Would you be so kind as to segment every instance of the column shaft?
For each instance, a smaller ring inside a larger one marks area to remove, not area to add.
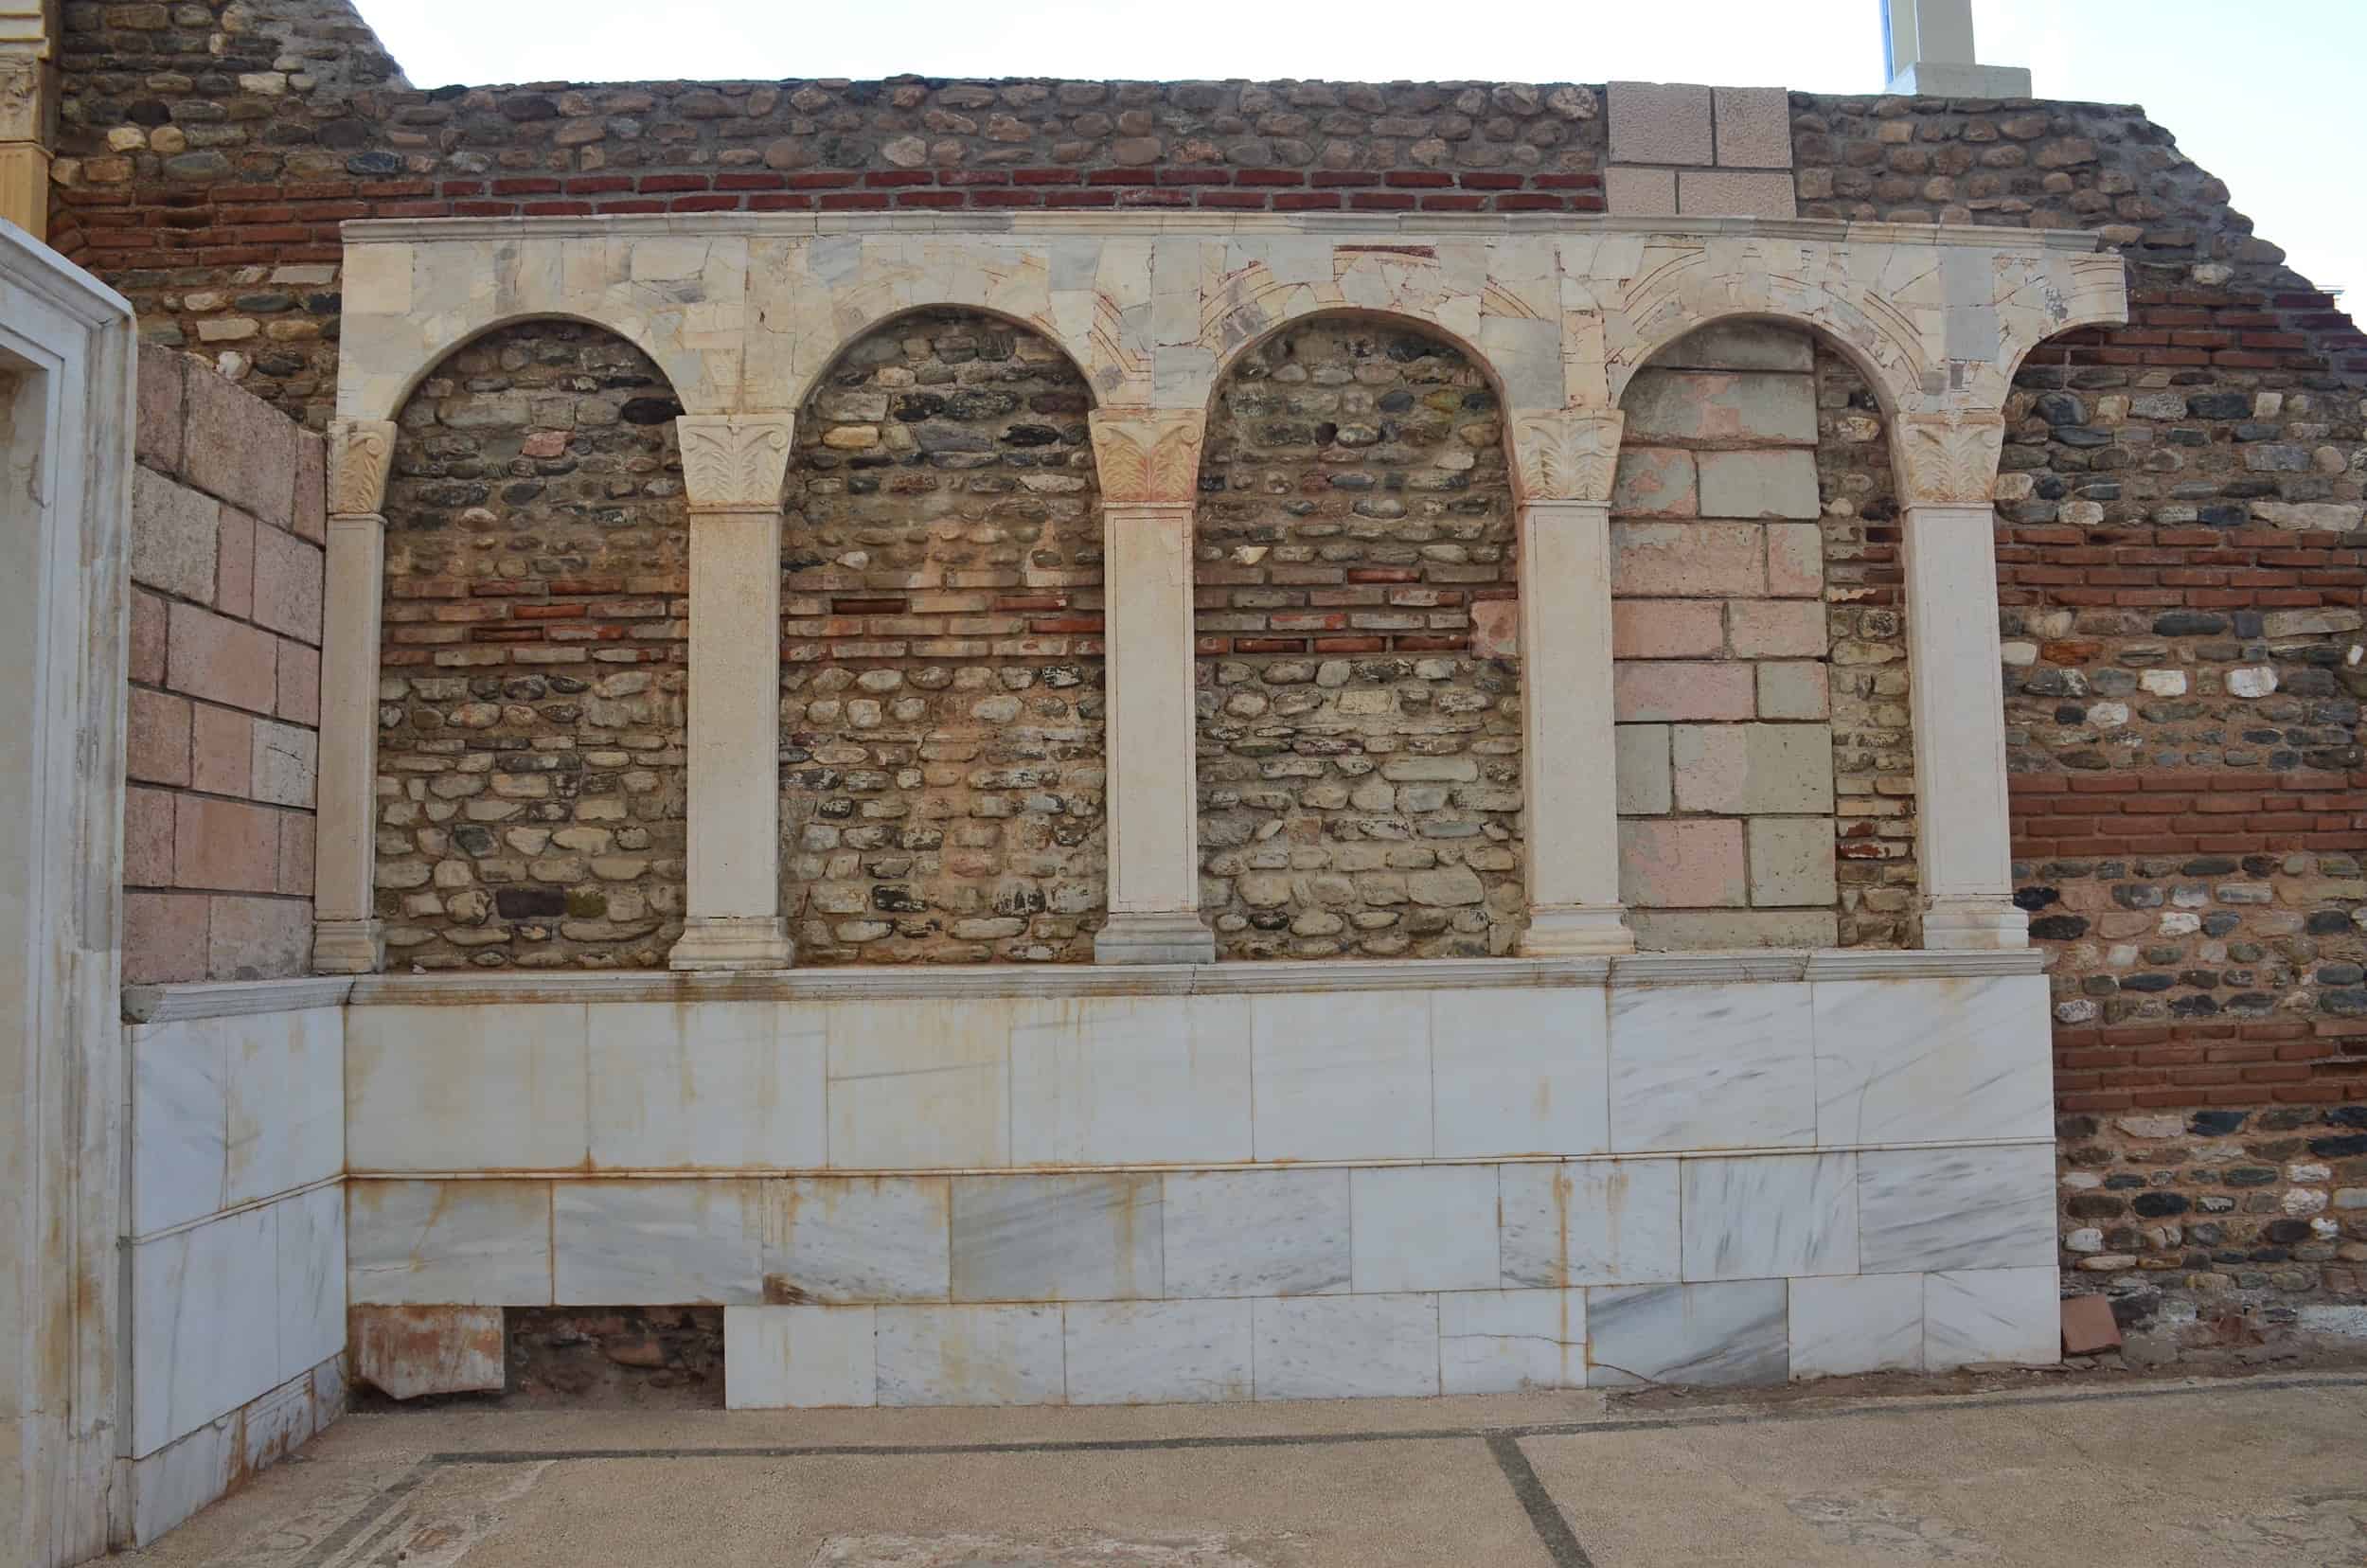
[[[383,957],[381,923],[375,917],[374,873],[377,790],[378,692],[385,519],[373,514],[332,514],[328,525],[316,805],[315,931],[313,968],[323,973],[369,973],[380,968]]]

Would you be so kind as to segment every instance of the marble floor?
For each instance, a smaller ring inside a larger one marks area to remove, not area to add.
[[[448,1410],[347,1417],[301,1453],[130,1561],[164,1568],[516,1568],[761,1563],[808,1568],[1328,1568],[1335,1564],[1657,1568],[1661,1565],[2085,1564],[2089,1568],[2353,1568],[2367,1558],[2367,1376],[2326,1372],[2216,1382],[2044,1383],[2024,1391],[1879,1399],[1724,1398],[1642,1409],[1595,1392],[1165,1408],[529,1415]]]

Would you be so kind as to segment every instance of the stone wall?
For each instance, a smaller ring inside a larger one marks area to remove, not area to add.
[[[1521,727],[1512,500],[1497,400],[1481,367],[1450,343],[1402,323],[1330,317],[1294,326],[1244,355],[1216,396],[1202,454],[1195,553],[1201,904],[1224,958],[1483,955],[1507,953],[1526,921],[1521,873]]]
[[[403,410],[386,500],[386,573],[380,721],[379,915],[387,923],[388,967],[661,967],[681,927],[684,884],[687,529],[671,391],[655,366],[623,340],[581,325],[541,321],[500,330],[459,350],[423,381]]]
[[[1830,947],[1837,941],[1834,758],[1817,450],[1821,431],[1814,352],[1807,333],[1762,325],[1706,328],[1670,346],[1632,378],[1622,402],[1627,421],[1614,495],[1611,548],[1623,898],[1644,948]]]
[[[1106,901],[1101,634],[1101,521],[1087,418],[1092,397],[1076,366],[1041,335],[974,312],[933,312],[894,320],[852,345],[798,415],[784,535],[783,799],[785,900],[802,963],[1088,961]]]
[[[326,491],[323,441],[184,354],[148,347],[138,361],[138,466],[133,474],[124,976],[127,984],[279,978],[307,972],[310,962]]]

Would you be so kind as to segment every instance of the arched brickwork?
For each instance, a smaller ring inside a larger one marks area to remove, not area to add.
[[[1296,323],[1237,359],[1215,394],[1202,457],[1195,545],[1201,900],[1222,957],[1469,956],[1509,953],[1524,918],[1521,847],[1521,701],[1517,660],[1513,504],[1498,397],[1481,365],[1415,322],[1334,315]]]
[[[386,560],[379,746],[378,912],[387,926],[389,967],[661,967],[681,928],[684,884],[686,524],[670,385],[649,357],[617,336],[581,324],[540,320],[503,328],[466,346],[419,383],[403,408],[386,498]]]
[[[822,376],[797,418],[784,528],[783,806],[785,900],[801,963],[1088,962],[1106,902],[1100,511],[1087,419],[1093,396],[1073,362],[1042,335],[975,311],[935,310],[901,316],[865,333]]]

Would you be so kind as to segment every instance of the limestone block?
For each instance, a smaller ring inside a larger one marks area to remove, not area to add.
[[[1614,717],[1618,722],[1725,721],[1746,720],[1753,716],[1753,699],[1752,667],[1742,663],[1665,662],[1662,663],[1621,663],[1614,668]]]
[[[1824,604],[1817,600],[1738,600],[1728,603],[1727,617],[1732,651],[1738,658],[1817,658],[1824,654],[1828,644]]]
[[[1611,158],[1616,162],[1708,166],[1713,162],[1713,89],[1698,84],[1614,81],[1608,84],[1608,107]]]
[[[349,1309],[350,1341],[354,1376],[400,1400],[426,1395],[501,1390],[505,1386],[506,1363],[503,1310],[497,1307],[456,1307],[371,1306]]]
[[[1688,518],[1697,514],[1697,482],[1693,454],[1682,451],[1646,448],[1626,448],[1620,452],[1612,495],[1613,510],[1622,514]]]
[[[1666,813],[1673,802],[1669,735],[1669,726],[1663,724],[1621,724],[1615,730],[1617,792],[1616,810],[1622,815]]]
[[[1817,435],[1813,378],[1771,372],[1666,369],[1656,365],[1636,372],[1622,400],[1628,440],[1645,447],[1658,440],[1706,442],[1814,442]]]
[[[1608,210],[1615,216],[1673,217],[1677,213],[1675,171],[1667,169],[1613,167],[1604,171]]]
[[[1758,715],[1761,719],[1815,721],[1829,717],[1828,668],[1822,663],[1765,662],[1755,666]]]
[[[1833,799],[1830,729],[1822,724],[1677,725],[1672,736],[1676,799],[1679,810],[1750,814],[1830,812]]]
[[[1746,172],[1720,170],[1681,170],[1679,177],[1679,209],[1682,216],[1792,218],[1797,215],[1794,177],[1787,172]]]
[[[1752,524],[1693,524],[1637,521],[1614,523],[1611,528],[1612,593],[1620,597],[1758,597],[1764,593],[1764,529]]]
[[[1648,659],[1717,657],[1724,650],[1724,625],[1720,606],[1713,601],[1675,599],[1631,599],[1614,602],[1612,609],[1612,657]]]
[[[1781,87],[1739,88],[1720,87],[1714,89],[1714,101],[1717,164],[1721,168],[1788,169],[1793,166],[1789,92]]]
[[[1713,951],[1765,948],[1790,949],[1830,948],[1838,944],[1838,918],[1831,911],[1759,911],[1727,910],[1687,911],[1638,910],[1629,917],[1641,952]]]
[[[131,568],[134,581],[210,605],[216,597],[221,507],[212,498],[141,467],[133,472],[133,529]]]
[[[1829,906],[1837,897],[1835,865],[1836,846],[1832,820],[1820,818],[1755,818],[1748,826],[1750,897],[1755,906]]]
[[[1762,322],[1728,321],[1712,324],[1686,334],[1654,354],[1652,364],[1658,368],[1789,372],[1808,373],[1814,369],[1814,345],[1806,331]]]
[[[1620,882],[1622,901],[1629,907],[1691,908],[1743,905],[1747,900],[1743,825],[1734,820],[1682,819],[1639,819],[1620,822]]]
[[[1822,511],[1814,453],[1805,449],[1777,451],[1701,453],[1698,458],[1698,504],[1701,517],[1772,518],[1816,519]]]

